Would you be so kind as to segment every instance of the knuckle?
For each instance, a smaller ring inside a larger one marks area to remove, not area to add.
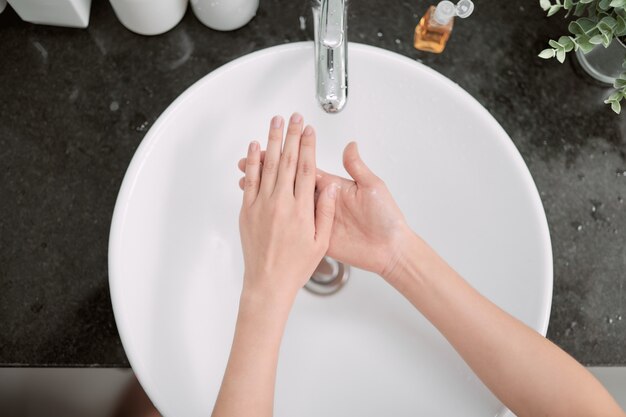
[[[268,139],[269,141],[273,141],[274,142],[278,141],[282,142],[282,136],[279,132],[275,132],[273,131],[269,134]]]
[[[284,162],[286,167],[293,167],[297,162],[297,157],[295,154],[291,153],[288,153],[283,156]]]
[[[244,181],[244,188],[247,189],[256,189],[259,183],[258,179],[249,178],[245,178]]]
[[[297,136],[301,135],[302,131],[300,124],[298,124],[290,123],[288,127],[287,132],[290,136],[292,135]]]
[[[300,145],[301,147],[310,148],[315,146],[316,138],[315,134],[313,133],[314,134],[303,136],[302,136]]]
[[[311,162],[307,161],[301,161],[300,166],[300,173],[305,176],[308,176],[313,174],[314,170],[314,166]]]
[[[272,174],[277,172],[278,168],[278,163],[275,161],[271,160],[269,161],[265,161],[264,166],[263,164],[263,169],[265,173],[269,173]]]

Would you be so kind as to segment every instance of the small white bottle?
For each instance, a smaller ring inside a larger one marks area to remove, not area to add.
[[[168,31],[177,25],[183,17],[187,8],[188,0],[109,0],[112,6],[116,15],[122,24],[128,29],[136,33],[143,35],[157,35]]]
[[[190,0],[193,12],[198,19],[205,25],[215,30],[226,31],[234,30],[242,27],[248,23],[255,15],[259,5],[259,0]]]
[[[27,1],[21,0],[8,0],[8,2],[20,17],[22,20],[37,24],[83,28],[88,27],[91,2],[91,0],[58,0],[53,2],[46,0],[31,0]]]

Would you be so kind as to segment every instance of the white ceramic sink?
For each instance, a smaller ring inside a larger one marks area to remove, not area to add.
[[[342,174],[341,153],[348,140],[358,140],[363,158],[385,180],[413,228],[449,261],[480,292],[542,334],[546,333],[552,292],[552,257],[547,224],[538,193],[525,164],[510,139],[489,113],[461,88],[438,73],[410,59],[373,47],[351,44],[349,49],[350,85],[348,105],[338,116],[324,113],[315,101],[312,43],[297,43],[267,49],[237,60],[207,75],[176,100],[150,129],[127,171],[114,212],[110,241],[110,285],[116,320],[129,361],[153,402],[166,417],[209,416],[219,388],[231,344],[243,272],[238,230],[238,215],[241,199],[236,164],[252,138],[264,143],[270,116],[299,111],[318,131],[318,165],[325,170]],[[277,383],[275,413],[276,417],[493,416],[502,412],[501,406],[438,332],[396,292],[375,275],[353,268],[350,280],[338,293],[324,298],[302,291],[290,317],[281,351]]]

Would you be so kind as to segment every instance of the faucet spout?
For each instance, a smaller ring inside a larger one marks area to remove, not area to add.
[[[329,113],[336,113],[342,110],[346,103],[348,88],[347,63],[347,14],[348,0],[313,0],[313,7],[315,46],[316,80],[316,97],[322,108]]]

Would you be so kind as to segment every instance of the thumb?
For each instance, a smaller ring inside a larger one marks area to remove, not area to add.
[[[346,170],[355,181],[357,184],[364,185],[372,185],[379,179],[366,165],[361,158],[359,154],[356,142],[350,142],[345,148],[343,156],[343,163]]]
[[[327,247],[330,240],[336,205],[336,198],[338,186],[334,183],[332,183],[323,189],[318,198],[316,206],[315,218],[316,234],[316,240]]]

